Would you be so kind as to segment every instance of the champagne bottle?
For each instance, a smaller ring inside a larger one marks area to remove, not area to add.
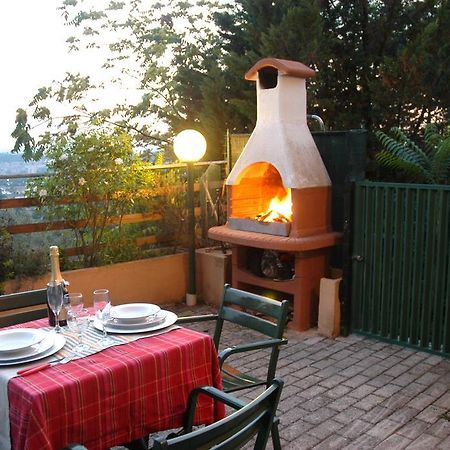
[[[59,255],[59,251],[58,246],[50,246],[50,252],[51,272],[50,283],[62,283],[64,287],[64,294],[68,293],[67,286],[70,284],[65,280],[64,280],[61,274],[60,268]],[[65,326],[67,323],[67,312],[63,304],[59,316],[59,322],[60,326]],[[47,303],[49,322],[49,326],[56,326],[56,319],[55,315]]]

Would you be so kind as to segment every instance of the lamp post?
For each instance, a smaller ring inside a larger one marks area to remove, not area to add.
[[[189,254],[189,278],[188,291],[186,295],[186,304],[192,306],[196,304],[196,281],[195,258],[195,222],[194,199],[194,175],[193,171],[194,163],[198,161],[204,156],[206,149],[206,143],[205,139],[201,133],[195,130],[188,129],[181,132],[174,137],[174,151],[178,159],[187,164],[187,175],[188,179],[187,194],[188,224]]]

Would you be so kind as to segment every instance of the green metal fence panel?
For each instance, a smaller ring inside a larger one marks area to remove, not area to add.
[[[450,355],[450,186],[371,182],[357,182],[354,195],[352,285],[352,331],[358,332],[441,354]]]

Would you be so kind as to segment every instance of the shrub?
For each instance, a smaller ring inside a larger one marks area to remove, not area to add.
[[[417,144],[413,139],[407,136],[405,132],[398,128],[391,128],[389,135],[379,130],[376,135],[383,148],[375,157],[380,165],[390,170],[398,171],[406,177],[407,181],[431,184],[450,184],[450,127],[447,127],[441,135],[434,124],[428,124],[425,129],[422,140],[422,147]]]

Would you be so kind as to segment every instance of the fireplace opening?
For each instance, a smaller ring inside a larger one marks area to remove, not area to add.
[[[284,236],[288,236],[292,219],[292,206],[291,189],[284,187],[280,173],[274,166],[266,162],[259,162],[251,165],[242,171],[234,185],[230,188],[231,200],[229,204],[229,223],[232,228]]]

